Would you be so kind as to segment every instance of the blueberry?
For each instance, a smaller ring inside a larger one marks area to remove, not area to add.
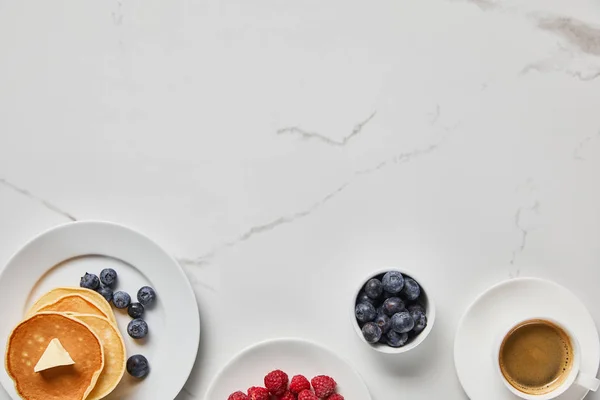
[[[417,334],[423,331],[427,325],[427,318],[425,314],[419,310],[415,310],[415,311],[410,312],[410,314],[415,323],[412,332],[416,333]]]
[[[389,317],[387,315],[383,314],[384,315],[378,315],[374,321],[381,329],[384,334],[388,332],[390,329],[391,325],[391,321]]]
[[[127,327],[127,331],[130,336],[135,339],[141,339],[148,335],[148,325],[144,320],[140,318],[136,318],[129,322]]]
[[[420,311],[423,313],[425,313],[425,307],[422,305],[418,303],[415,303],[407,306],[407,310],[412,313],[412,312],[416,311]]]
[[[100,280],[104,285],[108,286],[113,287],[116,282],[117,276],[117,274],[115,270],[110,268],[106,268],[101,271],[100,276]]]
[[[112,301],[113,297],[113,290],[110,288],[106,286],[103,286],[99,288],[98,287],[97,292],[100,294],[106,299],[106,301],[110,303]]]
[[[378,317],[382,315],[386,315],[385,312],[384,307],[385,306],[381,305],[380,306],[376,308],[377,315]]]
[[[363,323],[372,321],[376,318],[377,314],[375,309],[373,305],[369,303],[358,303],[355,308],[355,316],[358,321]]]
[[[357,298],[356,303],[361,303],[365,302],[375,305],[375,300],[374,300],[367,295],[363,290],[362,292],[360,292]]]
[[[130,305],[131,299],[128,293],[122,291],[118,291],[113,293],[113,303],[117,308],[122,309],[126,308]]]
[[[374,279],[370,279],[365,285],[365,289],[364,287],[365,292],[370,298],[375,299],[379,298],[383,292],[383,287],[381,282],[379,279],[373,278]]]
[[[383,277],[382,282],[384,290],[390,293],[394,293],[398,294],[403,289],[404,285],[404,278],[400,272],[396,271],[388,271]]]
[[[383,310],[386,315],[390,317],[397,313],[398,313],[405,310],[405,305],[403,301],[398,297],[393,297],[385,300],[383,304]]]
[[[154,289],[148,286],[143,286],[145,287],[140,288],[137,294],[137,298],[140,303],[145,306],[149,305],[150,304],[155,300],[156,296]]]
[[[142,355],[138,354],[132,356],[127,360],[126,367],[128,373],[134,377],[139,378],[145,378],[148,374],[150,370],[148,360]]]
[[[398,297],[398,295],[399,294],[395,293],[388,292],[384,290],[383,293],[382,297],[384,300],[393,297]]]
[[[143,316],[144,312],[144,306],[140,303],[131,303],[128,307],[128,313],[130,317],[135,318],[140,318]]]
[[[408,311],[403,311],[393,315],[391,318],[391,329],[399,333],[406,333],[412,330],[415,324],[415,322]]]
[[[376,323],[372,322],[368,322],[363,326],[362,331],[364,337],[367,342],[371,343],[375,343],[379,341],[382,335],[382,331],[381,329]]]
[[[391,330],[387,333],[386,337],[387,341],[386,342],[389,346],[394,347],[401,347],[405,345],[407,343],[408,339],[408,334],[406,333],[398,333],[392,330]]]
[[[404,282],[404,286],[401,292],[405,299],[411,301],[415,300],[420,296],[421,290],[419,285],[414,279],[406,277]]]
[[[80,278],[80,287],[87,288],[87,289],[96,290],[100,285],[100,281],[98,277],[96,275],[92,274],[86,272],[84,276]]]

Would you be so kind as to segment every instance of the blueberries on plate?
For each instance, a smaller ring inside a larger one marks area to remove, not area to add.
[[[380,339],[382,335],[382,331],[381,329],[376,323],[372,322],[368,322],[363,326],[362,331],[364,337],[367,342],[372,343],[377,343]]]
[[[380,297],[383,292],[383,286],[380,280],[375,278],[372,278],[374,279],[370,279],[365,285],[365,288],[364,288],[366,295],[372,299],[376,299]]]
[[[401,292],[401,293],[404,297],[406,299],[410,301],[416,300],[420,295],[420,287],[418,283],[413,279],[407,277],[404,282],[404,286]]]
[[[376,346],[385,345],[398,348],[404,346],[425,330],[427,323],[427,313],[424,305],[427,301],[418,282],[410,276],[405,276],[401,272],[391,270],[373,277],[366,282],[355,299],[355,316],[365,341]]]
[[[114,304],[116,308],[123,309],[128,307],[131,301],[130,295],[127,293],[123,291],[118,291],[113,293],[113,304]]]
[[[386,315],[390,317],[397,313],[398,313],[405,310],[405,306],[403,300],[398,297],[393,297],[386,299],[383,304],[383,310]]]
[[[106,268],[101,271],[100,276],[100,280],[102,284],[106,286],[113,287],[116,282],[117,278],[117,274],[115,270],[111,268]]]
[[[106,300],[106,301],[110,303],[112,301],[113,297],[113,291],[110,287],[106,286],[101,286],[101,287],[97,289],[97,292],[103,296]]]
[[[141,339],[147,336],[148,332],[148,325],[144,320],[140,318],[136,318],[129,322],[127,327],[127,331],[130,336],[135,339]]]
[[[415,322],[408,311],[403,311],[393,315],[391,318],[391,329],[399,333],[408,333],[414,328]]]
[[[364,323],[372,321],[377,317],[377,313],[373,305],[369,303],[358,303],[355,308],[355,315],[358,321]]]
[[[143,316],[144,312],[144,306],[140,303],[131,303],[128,307],[128,315],[133,318],[140,318]]]
[[[138,354],[132,356],[128,359],[126,364],[126,368],[129,374],[136,378],[145,378],[148,374],[150,370],[148,360],[142,355]]]
[[[400,293],[404,286],[404,277],[400,272],[396,271],[390,271],[383,275],[382,282],[383,288],[386,292],[393,293]]]
[[[155,301],[156,295],[154,289],[148,286],[143,286],[145,287],[140,288],[137,294],[137,298],[140,303],[145,306],[149,305],[150,304]]]
[[[86,272],[84,276],[81,277],[80,282],[80,287],[95,290],[100,286],[100,282],[99,278],[95,274],[91,274]]]

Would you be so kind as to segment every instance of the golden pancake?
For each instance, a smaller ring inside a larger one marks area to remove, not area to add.
[[[93,304],[107,316],[110,321],[116,324],[116,320],[111,306],[102,295],[92,290],[78,287],[62,287],[51,290],[39,298],[28,311],[26,315],[31,316],[46,306],[57,301],[60,298],[67,295],[77,294]],[[81,310],[71,310],[72,312],[87,313]]]
[[[104,351],[100,340],[86,324],[65,314],[51,312],[36,314],[20,323],[12,332],[8,340],[4,366],[14,382],[16,390],[23,399],[30,400],[84,400],[93,389],[104,367]],[[34,372],[34,367],[51,341],[57,338],[76,364],[57,367],[40,372]]]
[[[67,314],[89,314],[96,315],[107,318],[104,312],[100,310],[97,306],[78,294],[72,294],[61,297],[54,302],[42,307],[38,312],[59,312]]]
[[[104,349],[104,368],[93,390],[88,396],[86,400],[97,400],[103,398],[113,391],[120,381],[124,373],[126,366],[126,351],[123,339],[117,328],[106,318],[94,315],[80,315],[74,314],[73,317],[87,324],[95,334],[99,337]]]

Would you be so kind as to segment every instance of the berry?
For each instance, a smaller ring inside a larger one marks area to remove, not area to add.
[[[387,315],[383,314],[378,314],[374,322],[378,325],[382,332],[384,334],[388,332],[391,326],[391,321],[389,317]]]
[[[365,292],[360,292],[358,296],[357,297],[356,304],[363,303],[369,303],[375,306],[376,301],[375,300],[370,298]]]
[[[122,291],[118,291],[113,293],[113,303],[117,308],[122,309],[128,307],[131,301],[131,299],[128,293]]]
[[[288,385],[288,375],[284,372],[280,370],[274,370],[266,375],[264,378],[264,382],[265,386],[271,394],[278,396],[282,395],[286,392]]]
[[[149,366],[148,361],[143,355],[138,354],[130,357],[126,364],[126,368],[129,374],[137,378],[145,378],[148,374],[150,370]]]
[[[115,270],[110,268],[106,268],[101,271],[100,276],[100,280],[104,285],[112,287],[116,282],[117,278],[117,274]]]
[[[112,301],[113,297],[113,291],[110,287],[104,286],[101,287],[97,289],[97,291],[100,294],[106,299],[106,301],[110,303]]]
[[[358,303],[355,308],[355,316],[359,322],[367,322],[372,321],[376,318],[377,314],[375,309],[373,305],[369,303]]]
[[[329,396],[334,393],[337,385],[333,378],[323,375],[319,375],[312,378],[311,383],[315,392],[316,398],[325,398]]]
[[[403,301],[398,297],[393,297],[386,299],[383,304],[383,310],[386,315],[390,317],[397,313],[401,312],[405,310],[405,305]]]
[[[418,310],[425,314],[425,307],[418,303],[415,303],[410,305],[407,308],[408,311],[412,313],[414,311]]]
[[[133,318],[140,318],[143,316],[144,312],[144,306],[140,303],[130,303],[128,307],[128,315]]]
[[[392,293],[384,290],[382,297],[384,300],[389,298],[392,297],[398,297],[398,293]]]
[[[411,301],[415,300],[420,296],[421,290],[419,285],[414,279],[406,277],[404,282],[404,286],[401,292],[405,299]]]
[[[389,271],[384,275],[382,279],[383,289],[390,293],[400,293],[404,286],[404,278],[400,272],[396,271]]]
[[[289,390],[294,394],[298,394],[304,390],[310,390],[311,386],[310,383],[307,378],[302,375],[297,375],[292,378],[289,386]]]
[[[80,287],[87,288],[87,289],[96,290],[100,285],[100,281],[98,277],[96,275],[92,274],[86,272],[84,276],[81,277],[80,282]]]
[[[423,331],[427,325],[427,318],[425,314],[419,310],[415,310],[415,311],[410,312],[411,318],[413,319],[415,323],[412,331],[417,334]]]
[[[231,394],[228,398],[228,400],[248,400],[248,396],[242,392],[241,391],[237,391],[237,392]]]
[[[376,323],[372,322],[367,322],[362,328],[362,332],[363,336],[367,342],[372,343],[377,343],[380,339],[382,334],[382,330]]]
[[[300,392],[298,396],[298,400],[319,400],[317,396],[310,390],[305,390],[301,392]]]
[[[399,313],[394,314],[391,318],[391,329],[399,333],[406,333],[412,330],[415,324],[415,322],[408,311],[404,311]]]
[[[380,297],[383,292],[383,286],[380,280],[375,278],[373,278],[368,281],[365,285],[364,289],[367,296],[373,299],[376,299]]]
[[[387,333],[386,337],[387,341],[386,342],[389,346],[394,347],[401,347],[405,345],[407,343],[408,339],[408,334],[406,333],[402,333],[400,334],[392,330],[391,330]]]
[[[335,393],[325,399],[328,400],[344,400],[344,397],[342,395]]]
[[[282,396],[278,397],[278,400],[296,400],[296,396],[291,392],[290,391],[286,391]]]
[[[145,306],[149,305],[150,304],[155,301],[156,295],[154,289],[148,286],[143,286],[145,287],[140,288],[137,294],[137,298],[140,303]]]
[[[270,396],[268,391],[266,388],[260,387],[252,387],[248,389],[248,396],[249,400],[269,400]]]
[[[127,327],[127,331],[130,336],[135,339],[141,339],[147,336],[148,332],[148,325],[144,320],[140,318],[133,319],[135,320],[130,321]]]

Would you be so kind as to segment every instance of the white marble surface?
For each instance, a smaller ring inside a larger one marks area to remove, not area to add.
[[[0,1],[0,257],[1,263],[37,232],[70,220],[97,219],[117,221],[147,233],[180,259],[195,288],[204,325],[197,366],[179,399],[202,398],[211,378],[237,351],[264,338],[297,336],[315,340],[346,356],[365,378],[375,399],[466,399],[454,372],[452,348],[455,328],[464,309],[480,291],[499,281],[520,275],[550,278],[575,291],[600,323],[600,3],[595,0],[488,0],[354,1],[207,0],[7,1]],[[349,297],[360,276],[386,265],[415,269],[427,281],[438,305],[438,324],[422,349],[404,358],[388,358],[374,354],[358,341],[347,317]]]

